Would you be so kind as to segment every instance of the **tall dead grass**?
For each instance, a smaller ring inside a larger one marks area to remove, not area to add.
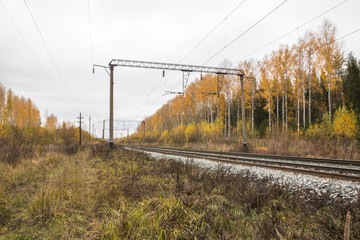
[[[262,139],[253,138],[249,140],[249,152],[260,153],[287,155],[310,157],[336,158],[343,159],[351,159],[360,160],[360,152],[356,141],[345,141],[339,140],[329,141],[322,139],[312,141],[304,139],[302,136],[298,136],[293,133],[287,132],[274,131],[271,137]],[[240,150],[241,146],[238,147]]]
[[[291,193],[279,186],[271,184],[270,181],[257,179],[250,174],[232,174],[229,168],[225,168],[220,165],[213,172],[194,165],[192,161],[182,162],[167,160],[155,160],[144,154],[117,148],[113,151],[109,150],[107,144],[96,144],[73,155],[61,154],[47,155],[37,161],[23,161],[14,166],[0,162],[0,238],[11,239],[275,239],[281,236],[285,239],[343,239],[345,232],[354,239],[360,238],[360,202],[354,203],[343,202],[329,203],[327,197],[307,199],[300,193]],[[346,215],[348,211],[351,215],[351,225]]]

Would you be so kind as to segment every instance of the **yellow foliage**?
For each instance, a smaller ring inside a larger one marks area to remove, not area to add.
[[[168,143],[169,138],[169,134],[168,130],[164,130],[161,135],[160,137],[160,141],[162,141],[164,143]]]
[[[190,123],[190,125],[189,123],[185,130],[185,138],[186,142],[191,142],[196,141],[196,125],[194,123]]]
[[[339,137],[343,137],[352,139],[356,137],[355,136],[357,131],[357,124],[356,117],[355,113],[351,110],[347,110],[345,106],[344,107],[340,107],[335,113],[335,117],[334,119],[333,126],[335,134]]]
[[[211,128],[210,132],[211,130],[210,139],[213,141],[215,141],[221,138],[222,136],[223,131],[224,127],[224,123],[218,120],[217,120],[212,124],[210,124],[210,130]]]
[[[200,127],[199,127],[202,140],[205,141],[209,140],[211,133],[211,127],[210,123],[206,122],[208,121],[203,121],[200,123]]]

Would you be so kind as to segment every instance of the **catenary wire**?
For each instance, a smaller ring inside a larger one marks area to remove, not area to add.
[[[24,0],[24,2],[29,13],[35,26],[46,49],[49,56],[62,82],[71,98],[72,101],[75,107],[77,108],[78,112],[80,112],[80,110],[75,101],[64,79],[60,71],[48,46],[42,34],[41,33],[40,29],[27,3],[26,4],[26,0]]]
[[[46,79],[49,81],[52,86],[56,91],[61,98],[64,104],[66,104],[69,106],[66,102],[64,98],[56,87],[51,79],[45,70],[40,61],[37,57],[29,44],[26,40],[24,36],[6,8],[2,2],[0,2],[4,10],[14,26],[20,36],[30,52],[33,57],[44,75],[45,75]]]
[[[317,47],[317,48],[321,48],[333,43],[342,39],[358,32],[360,32],[360,28],[358,29],[353,31],[334,40],[330,42]]]
[[[226,21],[228,17],[229,17],[246,1],[244,0],[239,4],[223,19],[207,34],[206,33],[205,37],[200,40],[190,51],[186,54],[185,55],[179,62],[180,63],[188,56],[198,47],[216,30],[222,23]]]
[[[212,57],[202,64],[203,65],[204,65],[210,61],[220,53],[224,50],[230,45],[232,44],[249,31],[276,10],[284,4],[284,3],[288,1],[286,0],[284,1],[271,11],[268,13],[254,24],[237,37],[234,39],[228,44],[214,55]],[[229,15],[222,20],[205,38],[201,41],[200,41],[198,45],[195,46],[182,60],[194,50],[195,50],[196,46],[197,48],[202,42],[204,40],[219,26],[238,8],[241,6],[244,1],[242,1],[233,11],[229,13]],[[171,88],[171,90],[178,86],[178,85],[182,82],[178,83]]]
[[[89,36],[90,43],[91,57],[91,64],[93,67],[94,63],[94,58],[93,43],[92,34],[91,19],[90,4],[90,0],[87,1],[88,18]],[[97,93],[95,83],[95,78],[94,74],[92,74],[93,86],[94,102],[96,110],[96,113],[100,112],[98,110]]]
[[[303,27],[308,24],[324,15],[329,12],[333,10],[347,2],[349,0],[346,0],[338,4],[333,7],[332,7],[324,12],[311,19],[299,26],[288,32],[273,40],[267,44],[261,47],[247,55],[248,56],[242,57],[246,59],[247,58],[258,52],[268,46],[285,37]],[[240,59],[239,60],[240,62]]]
[[[180,63],[187,57],[197,48],[222,24],[241,6],[246,0],[243,0],[229,13],[209,32],[205,35],[205,37],[200,40],[195,46],[180,59],[178,63]],[[141,101],[141,103],[157,88],[164,78],[161,78],[149,92],[149,93],[145,95],[145,96]],[[169,89],[172,90],[180,84],[182,83],[180,82],[179,82],[171,88]],[[165,76],[170,75],[167,73],[165,73]]]
[[[284,4],[289,0],[286,0],[284,1],[268,13],[260,19],[254,24],[247,29],[234,39],[231,42],[221,49],[215,54],[202,64],[203,65],[207,64],[210,61],[223,51],[229,46],[233,44],[233,43],[239,39],[253,28],[270,15]]]

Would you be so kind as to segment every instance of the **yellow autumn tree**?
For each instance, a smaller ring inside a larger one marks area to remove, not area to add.
[[[46,122],[45,125],[46,129],[50,130],[51,131],[55,130],[56,128],[57,121],[57,117],[54,115],[52,114],[46,118]]]
[[[336,110],[333,123],[334,132],[337,137],[350,139],[354,139],[358,130],[357,123],[357,119],[355,114],[353,110],[349,110],[344,106],[339,108]]]

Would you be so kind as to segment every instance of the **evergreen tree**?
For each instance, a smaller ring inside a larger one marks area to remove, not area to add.
[[[357,113],[360,113],[360,65],[357,61],[357,60],[353,55],[351,52],[348,56],[347,60],[346,67],[343,77],[343,84],[344,94],[347,101],[346,101],[349,107],[353,108]]]

